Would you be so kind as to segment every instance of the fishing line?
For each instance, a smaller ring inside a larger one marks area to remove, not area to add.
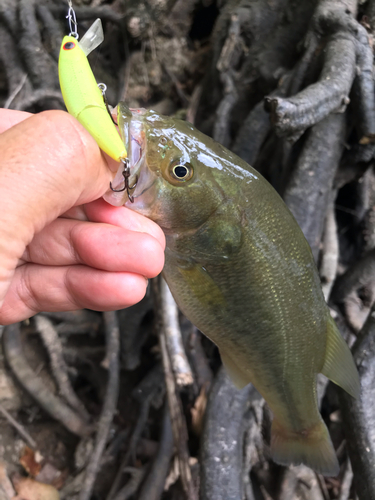
[[[69,35],[77,39],[78,40],[79,39],[79,35],[77,30],[78,28],[78,24],[76,18],[76,14],[73,7],[72,2],[72,0],[67,0],[69,9],[68,8],[68,13],[66,17],[68,20],[70,32]]]

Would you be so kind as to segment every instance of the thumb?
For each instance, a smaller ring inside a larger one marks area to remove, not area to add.
[[[112,176],[109,167],[95,141],[85,129],[70,114],[60,111],[49,111],[33,115],[4,132],[0,136],[0,150],[2,154],[0,162],[0,200],[3,210],[1,225],[15,234],[28,244],[33,235],[70,208],[96,199],[102,196],[107,189]]]

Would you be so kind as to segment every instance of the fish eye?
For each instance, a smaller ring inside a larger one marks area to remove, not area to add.
[[[188,163],[178,163],[176,164],[172,164],[171,171],[170,169],[171,176],[175,179],[179,181],[186,181],[191,179],[193,175],[193,170],[192,166]]]
[[[73,42],[67,42],[63,45],[63,49],[66,50],[70,50],[72,49],[77,45]]]

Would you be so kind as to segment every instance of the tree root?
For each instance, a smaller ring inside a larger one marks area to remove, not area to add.
[[[123,471],[124,474],[128,474],[132,477],[127,483],[118,493],[114,498],[114,500],[127,500],[134,495],[137,491],[139,487],[142,482],[145,475],[145,468],[140,469],[133,467],[125,467]]]
[[[37,11],[37,15],[41,20],[43,24],[47,40],[45,44],[49,47],[49,51],[55,60],[58,61],[59,54],[60,50],[61,42],[63,38],[63,34],[60,25],[53,16],[49,8],[45,5],[39,5],[38,3],[36,7]]]
[[[339,189],[353,181],[354,181],[362,177],[366,170],[375,164],[375,144],[369,144],[365,145],[361,144],[354,144],[351,148],[345,151],[341,160],[339,169],[334,182],[334,188]]]
[[[152,302],[148,293],[141,302],[129,308],[118,311],[118,317],[120,329],[121,353],[121,360],[123,368],[127,370],[134,370],[140,365],[142,347],[148,338],[149,332],[148,328],[141,328],[142,323],[148,313],[152,313]]]
[[[188,500],[198,500],[198,495],[193,480],[189,463],[188,434],[180,396],[177,390],[177,385],[174,376],[170,354],[168,351],[168,345],[165,328],[167,328],[168,320],[163,312],[161,317],[162,325],[159,335],[159,341],[164,371],[167,393],[168,404],[171,418],[173,435],[175,444],[181,481],[185,495]],[[163,301],[161,292],[155,283],[155,291],[157,291],[156,301],[160,304],[158,308],[160,310],[162,301]]]
[[[245,120],[236,137],[232,150],[249,164],[253,166],[261,147],[265,140],[271,128],[271,126],[268,113],[264,110],[264,103],[260,102],[253,108]]]
[[[350,493],[352,485],[353,477],[353,473],[351,463],[349,459],[347,459],[346,467],[342,482],[341,484],[340,493],[338,500],[349,500],[350,496]]]
[[[41,89],[35,91],[27,97],[21,100],[17,100],[16,104],[13,105],[13,109],[25,111],[38,105],[42,107],[42,103],[48,101],[53,104],[52,105],[51,109],[63,109],[65,106],[61,93],[58,91],[47,89]]]
[[[138,496],[138,500],[158,500],[161,498],[164,488],[165,482],[169,469],[170,462],[173,452],[173,436],[168,404],[165,404],[164,413],[162,423],[162,430],[157,454],[154,459],[151,469],[144,482]]]
[[[7,108],[14,99],[15,95],[19,93],[19,87],[21,83],[25,81],[25,76],[26,74],[24,70],[15,44],[12,36],[6,28],[0,23],[0,60],[4,67],[7,80],[9,96],[7,102]],[[25,91],[18,97],[25,98]],[[32,86],[29,84],[24,86],[30,90]]]
[[[86,469],[81,491],[80,490],[79,500],[89,500],[91,495],[99,468],[101,459],[108,437],[113,418],[116,411],[119,391],[119,376],[120,372],[119,353],[119,328],[115,312],[105,312],[104,317],[107,349],[106,356],[108,372],[108,379],[106,395],[98,424],[94,448],[88,465]]]
[[[323,246],[319,271],[322,283],[322,288],[326,301],[328,301],[333,284],[336,278],[339,254],[339,245],[337,231],[337,225],[335,217],[334,204],[333,199],[331,199],[328,204],[328,205],[325,223],[324,234],[322,242]]]
[[[370,311],[375,299],[375,249],[366,254],[363,258],[350,267],[346,273],[337,279],[332,291],[332,300],[343,307],[346,319],[353,330],[356,332],[360,331]]]
[[[375,471],[373,466],[375,458],[375,441],[373,433],[375,422],[375,407],[373,395],[373,389],[375,385],[375,309],[370,314],[357,341],[353,347],[353,354],[359,371],[361,384],[361,393],[359,399],[355,400],[343,391],[339,390],[339,396],[346,439],[353,470],[356,490],[359,500],[367,500],[375,497]]]
[[[41,315],[37,315],[35,318],[36,325],[45,346],[50,356],[51,368],[59,389],[60,394],[64,397],[67,402],[73,409],[77,411],[86,422],[90,422],[90,417],[84,406],[75,393],[69,379],[68,370],[63,357],[63,352],[61,343],[57,333],[51,321]]]
[[[194,379],[192,373],[185,351],[182,340],[178,317],[178,309],[166,282],[162,279],[160,288],[162,308],[162,314],[164,326],[165,337],[169,355],[175,380],[178,388],[193,384]]]
[[[221,368],[215,379],[210,392],[208,400],[201,446],[201,500],[226,500],[230,498],[244,498],[244,486],[242,481],[243,427],[243,416],[249,402],[252,398],[261,399],[261,397],[250,384],[242,390],[235,389],[223,367]]]
[[[19,424],[5,408],[0,404],[0,412],[6,419],[9,423],[18,433],[23,439],[32,449],[36,450],[37,448],[37,444],[36,442],[30,435],[23,426]]]
[[[17,379],[21,385],[35,400],[45,411],[58,421],[71,432],[81,437],[87,436],[92,433],[92,428],[74,411],[69,407],[59,398],[49,391],[42,381],[29,366],[23,354],[20,329],[19,323],[5,327],[3,334],[3,344],[4,354],[13,374]]]
[[[311,247],[315,260],[317,260],[327,209],[335,175],[343,150],[342,137],[345,132],[345,117],[340,114],[332,114],[313,127],[309,134],[284,196],[284,200],[296,219]]]
[[[7,27],[12,35],[15,36],[17,32],[18,28],[17,13],[17,3],[13,0],[3,0],[0,3],[0,20],[2,21],[3,25]]]
[[[18,43],[19,48],[30,79],[34,88],[55,89],[59,88],[58,77],[57,64],[46,51],[42,43],[41,36],[36,17],[36,0],[19,0],[19,9],[20,37]]]
[[[342,35],[332,38],[327,44],[325,62],[321,75],[320,81],[311,85],[293,97],[287,98],[271,97],[265,99],[266,110],[270,112],[271,120],[279,136],[289,136],[294,142],[308,128],[317,123],[333,112],[343,112],[349,102],[349,94],[355,75],[355,45],[353,37],[349,34],[346,36]],[[339,67],[337,58],[340,53]]]
[[[57,62],[62,37],[62,33],[58,23],[53,17],[49,9],[35,0],[17,0],[17,2],[9,2],[5,0],[0,7],[0,59],[5,69],[8,86],[8,98],[5,103],[5,107],[21,110],[48,109],[65,109],[58,83]],[[44,25],[41,30],[37,15]]]
[[[351,1],[335,3],[329,0],[321,0],[314,17],[313,26],[313,32],[309,35],[312,40],[318,39],[323,40],[324,35],[329,37],[325,47],[324,65],[318,82],[311,85],[294,96],[287,98],[272,97],[266,98],[266,108],[270,113],[272,122],[278,135],[287,137],[294,141],[307,129],[320,121],[333,112],[343,112],[350,101],[349,96],[354,80],[358,105],[358,122],[360,130],[360,139],[362,143],[375,140],[375,115],[374,84],[372,76],[372,51],[366,30],[354,18],[356,2]]]
[[[128,466],[130,459],[135,463],[135,455],[137,447],[148,420],[151,405],[157,407],[162,404],[162,400],[164,393],[164,379],[161,365],[157,365],[154,369],[149,372],[135,388],[132,392],[133,398],[139,403],[140,409],[138,419],[133,431],[125,454],[122,459],[116,475],[113,481],[109,492],[105,500],[115,500],[122,490],[118,491],[123,477],[125,468]]]

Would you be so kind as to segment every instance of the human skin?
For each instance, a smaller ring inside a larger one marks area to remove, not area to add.
[[[165,241],[163,232],[154,222],[124,207],[114,208],[100,199],[107,189],[117,165],[102,154],[94,140],[74,118],[62,111],[50,111],[32,115],[23,112],[0,109],[0,324],[6,325],[25,319],[41,311],[63,311],[87,308],[98,310],[115,310],[135,304],[145,295],[147,279],[157,275],[163,267]]]

